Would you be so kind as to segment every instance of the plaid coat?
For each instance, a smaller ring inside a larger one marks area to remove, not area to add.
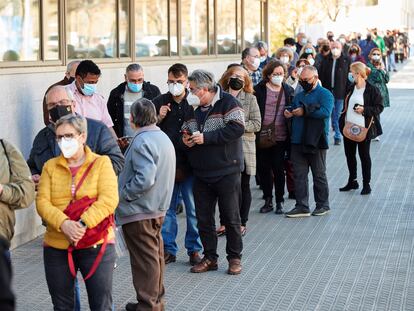
[[[261,117],[259,107],[257,103],[256,97],[252,94],[246,93],[242,90],[237,96],[237,98],[242,105],[244,110],[245,120],[245,132],[242,137],[243,147],[243,151],[245,164],[246,174],[251,175],[251,176],[256,175],[256,157],[255,132],[259,131],[261,127]]]

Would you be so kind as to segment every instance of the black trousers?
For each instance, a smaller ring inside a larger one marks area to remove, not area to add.
[[[273,183],[275,188],[276,202],[278,203],[283,201],[285,182],[284,164],[285,154],[287,146],[287,142],[277,142],[276,145],[269,148],[263,149],[257,149],[256,154],[257,152],[258,165],[257,169],[260,176],[261,185],[263,190],[264,198],[271,198],[273,190]]]
[[[195,207],[199,233],[204,250],[205,257],[211,260],[215,260],[218,258],[217,249],[217,238],[215,222],[215,209],[218,202],[221,218],[226,228],[226,236],[227,240],[226,249],[228,260],[235,258],[240,259],[243,246],[240,228],[240,214],[239,207],[241,178],[239,173],[224,176],[216,182],[209,183],[197,177],[195,179],[193,189],[195,203]]]
[[[53,309],[57,311],[73,311],[75,302],[74,287],[75,280],[70,272],[68,262],[68,254],[67,250],[58,249],[50,247],[44,247],[44,264],[47,283],[54,307]],[[115,253],[115,248],[113,244],[108,244],[99,266],[95,272],[85,283],[88,296],[90,310],[97,311],[112,310],[112,287],[113,273],[116,254]],[[82,249],[73,251],[73,257],[76,270],[80,270],[81,274],[86,277],[101,247],[101,246]]]
[[[364,141],[359,143],[348,139],[344,136],[344,148],[347,161],[347,164],[349,172],[349,180],[353,180],[357,179],[357,169],[356,150],[358,147],[358,151],[361,162],[363,181],[365,183],[369,183],[371,179],[371,169],[370,146],[371,140],[367,139]]]
[[[329,208],[329,190],[326,172],[326,157],[327,149],[320,149],[314,154],[302,153],[302,145],[292,145],[291,154],[291,159],[293,167],[295,185],[296,207],[300,208],[309,209],[309,187],[308,180],[309,168],[312,170],[314,198],[316,203],[316,208]]]

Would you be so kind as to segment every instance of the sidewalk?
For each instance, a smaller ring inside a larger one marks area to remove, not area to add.
[[[390,85],[391,105],[381,116],[384,132],[380,142],[373,141],[371,145],[373,167],[372,174],[372,195],[360,196],[359,191],[342,193],[337,190],[347,182],[347,172],[343,146],[330,146],[328,154],[328,174],[330,189],[331,213],[326,216],[301,219],[290,219],[271,213],[263,215],[257,212],[262,204],[261,194],[252,182],[253,200],[247,234],[244,238],[243,271],[239,276],[226,275],[227,263],[225,257],[225,238],[219,238],[219,270],[202,274],[190,274],[187,254],[183,248],[185,221],[183,214],[179,216],[180,221],[179,252],[177,262],[167,266],[165,278],[167,310],[189,311],[202,310],[282,310],[304,310],[373,311],[414,310],[414,131],[412,126],[414,117],[414,62],[410,62],[401,70],[393,75]],[[14,269],[14,287],[17,298],[17,310],[51,310],[52,306],[44,275],[42,255],[42,240],[40,238],[14,250],[12,254]],[[114,274],[114,302],[117,310],[124,310],[125,303],[135,300],[128,258],[122,258]],[[82,287],[82,310],[88,310],[86,291]],[[289,211],[294,205],[294,201],[286,200],[284,210]]]

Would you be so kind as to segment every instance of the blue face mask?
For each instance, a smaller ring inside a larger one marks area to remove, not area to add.
[[[313,52],[312,48],[306,48],[305,51],[305,53],[312,54]]]
[[[355,79],[352,73],[348,73],[348,79],[351,83],[355,83]]]
[[[84,87],[81,89],[83,94],[86,96],[91,96],[95,93],[97,84],[90,84],[84,83]]]
[[[128,88],[131,92],[136,93],[140,92],[142,89],[142,83],[136,84],[131,82],[127,82]]]

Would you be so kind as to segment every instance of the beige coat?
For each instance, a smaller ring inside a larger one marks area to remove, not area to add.
[[[237,98],[240,102],[244,110],[245,116],[245,132],[243,136],[242,135],[244,157],[246,169],[246,174],[251,175],[251,176],[256,175],[256,147],[255,138],[256,140],[255,132],[259,131],[261,127],[261,117],[259,107],[257,103],[256,97],[252,94],[246,93],[242,90],[237,96]]]
[[[11,144],[4,140],[3,141],[10,163],[10,167],[4,149],[0,142],[0,183],[3,187],[3,191],[0,195],[0,236],[10,242],[13,236],[14,232],[15,219],[14,210],[27,207],[33,202],[35,194],[35,186],[31,179],[31,173],[21,153]],[[10,176],[10,168],[12,173]]]

